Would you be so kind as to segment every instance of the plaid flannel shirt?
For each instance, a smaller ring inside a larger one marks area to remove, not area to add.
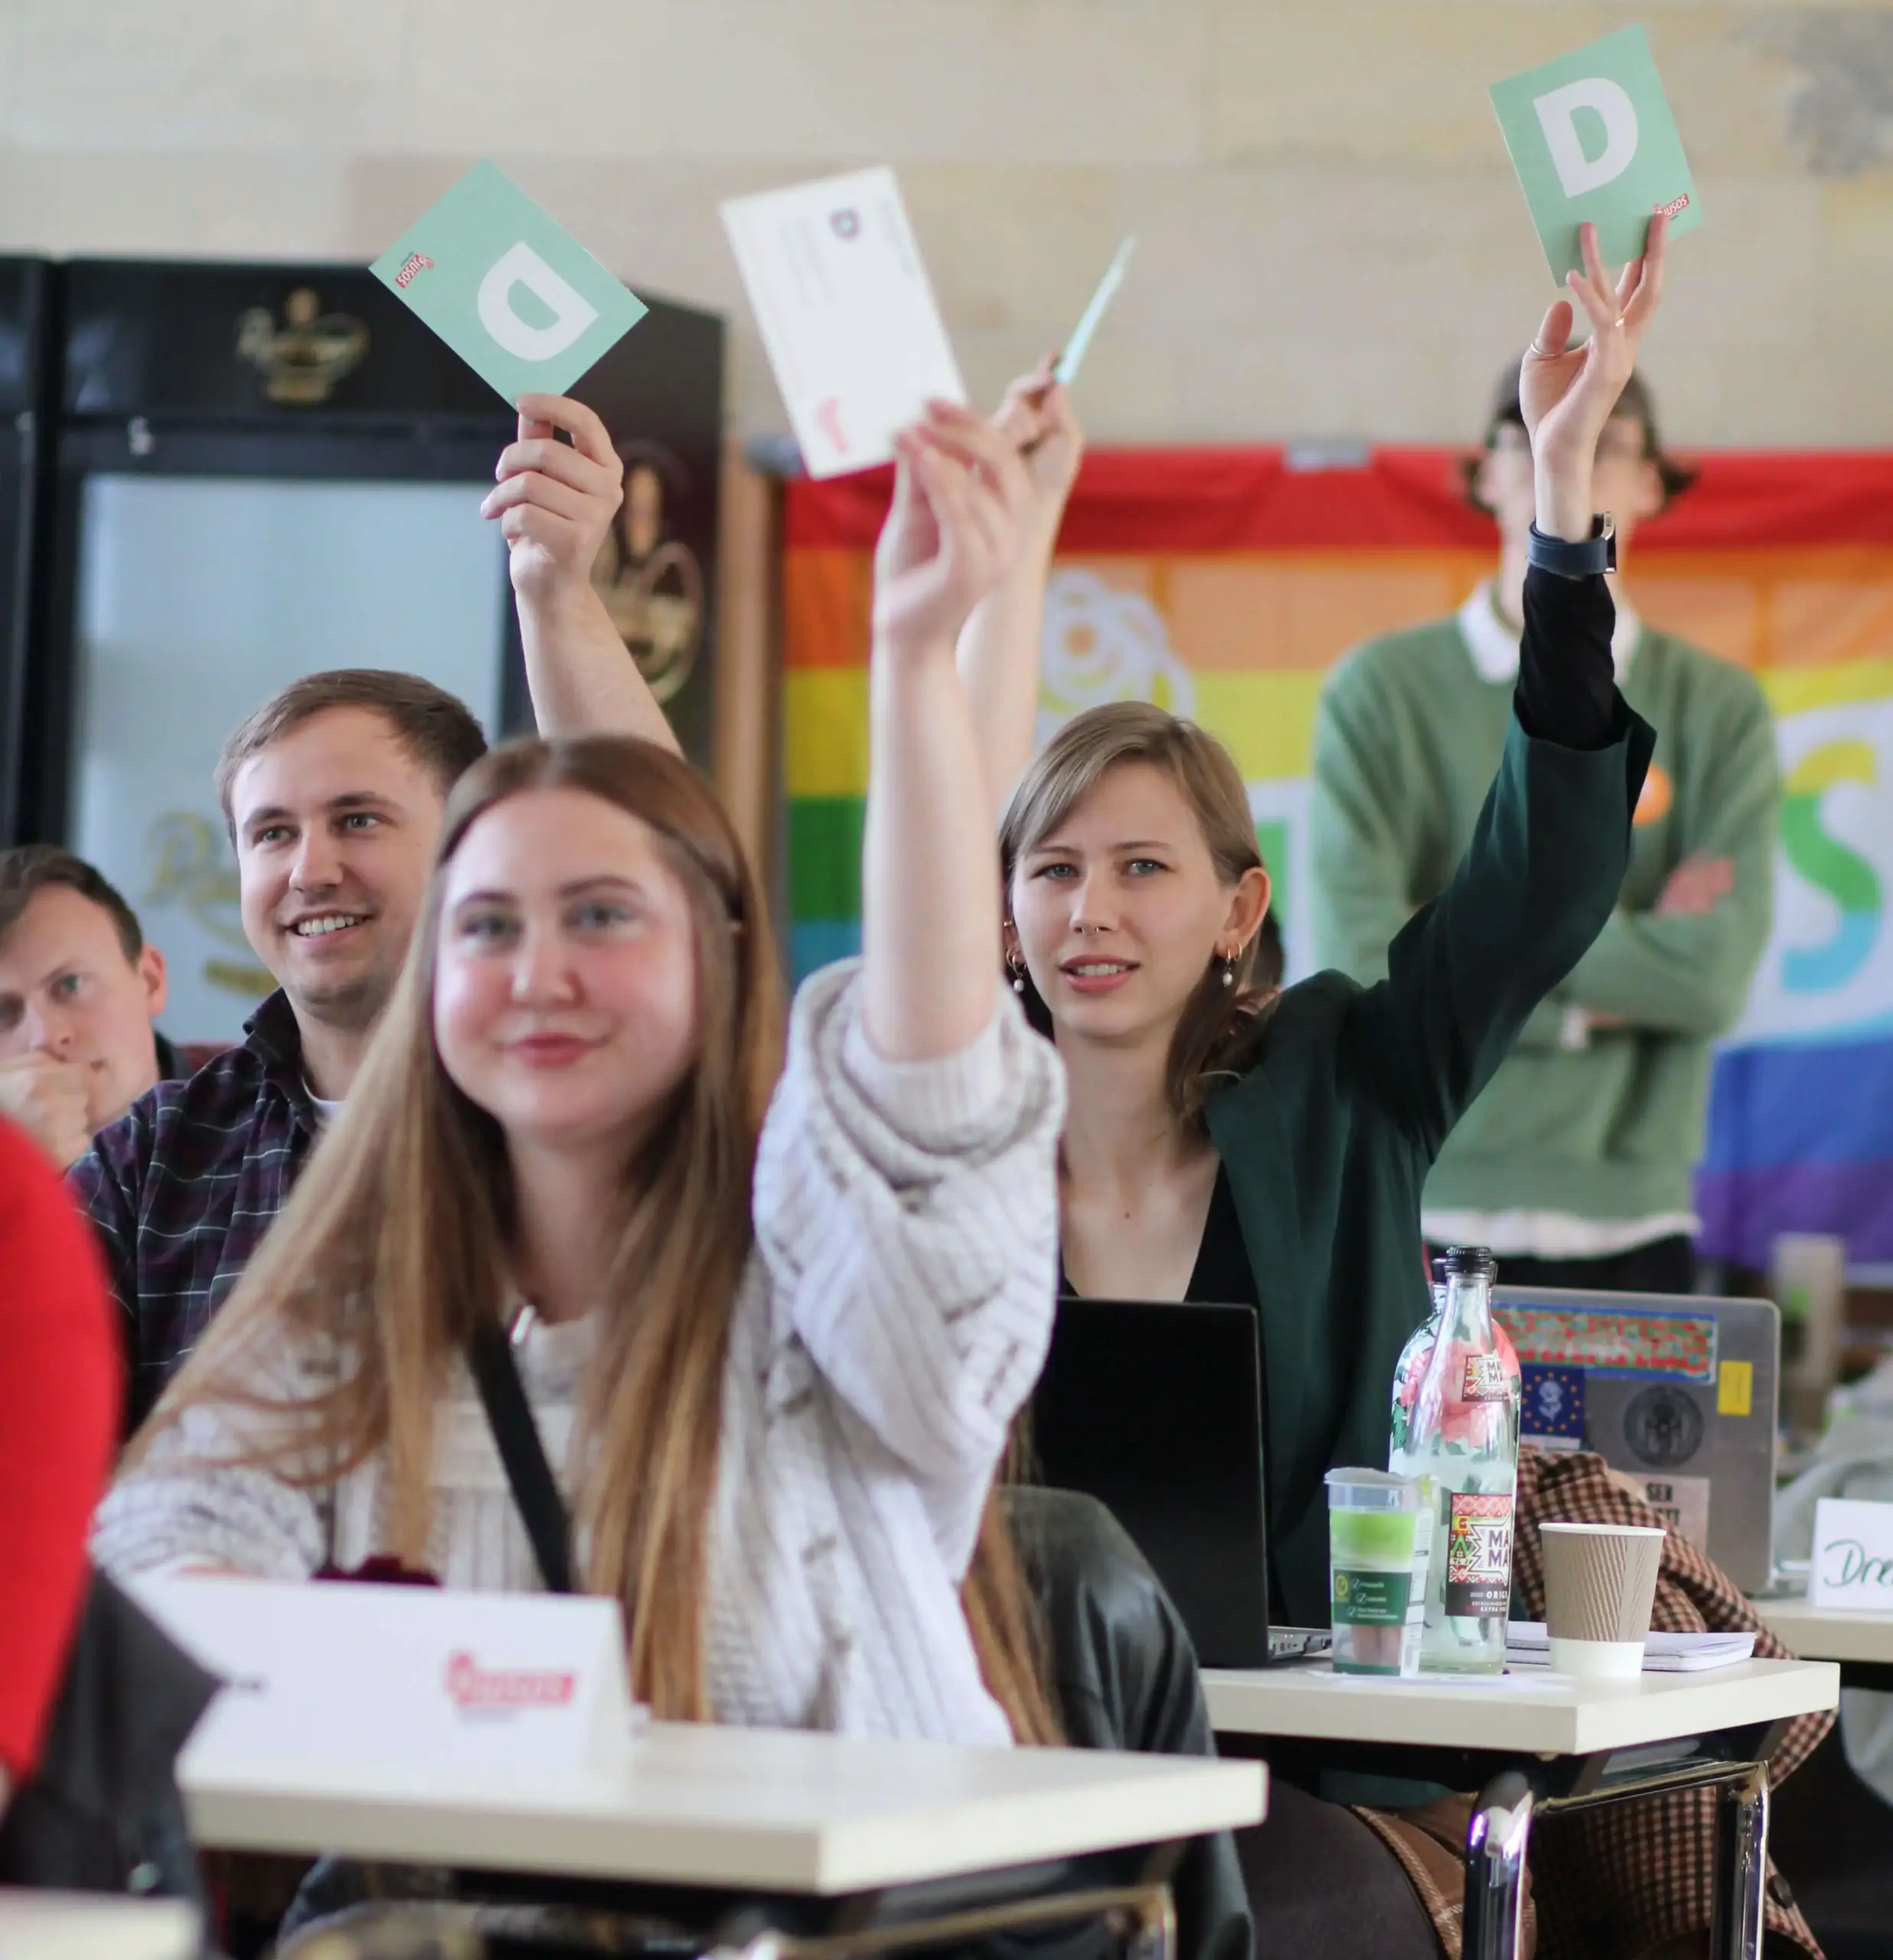
[[[162,1081],[116,1123],[99,1133],[91,1149],[67,1172],[68,1187],[96,1230],[123,1329],[128,1385],[126,1434],[137,1428],[219,1308],[285,1201],[315,1135],[316,1120],[302,1077],[299,1034],[289,1002],[279,991],[266,998],[246,1024],[243,1044],[217,1056],[187,1080]]]
[[[1716,1795],[1711,1791],[1683,1792],[1542,1818],[1534,1828],[1530,1857],[1540,1960],[1632,1960],[1687,1935],[1705,1936],[1711,1922]],[[1543,1554],[1537,1525],[1549,1521],[1662,1526],[1663,1520],[1612,1481],[1602,1458],[1589,1452],[1556,1455],[1526,1449],[1519,1456],[1513,1558],[1514,1594],[1529,1619],[1544,1619]],[[1666,1538],[1651,1624],[1654,1631],[1753,1631],[1758,1658],[1787,1658],[1787,1653],[1734,1584],[1702,1551],[1671,1530]],[[1460,1897],[1432,1883],[1383,1814],[1361,1810],[1413,1879],[1449,1960],[1461,1952]],[[1798,1949],[1819,1960],[1821,1949],[1771,1864],[1764,1900],[1770,1951]],[[1831,1714],[1813,1714],[1793,1721],[1767,1766],[1775,1785],[1812,1755],[1834,1720]]]

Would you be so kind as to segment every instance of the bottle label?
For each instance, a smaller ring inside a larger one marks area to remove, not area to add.
[[[1410,1573],[1335,1569],[1332,1574],[1332,1617],[1336,1625],[1404,1626],[1408,1617],[1411,1581]]]
[[[1469,1403],[1496,1403],[1510,1401],[1516,1373],[1508,1377],[1504,1354],[1496,1351],[1468,1354],[1465,1356],[1461,1400]]]
[[[1451,1494],[1443,1609],[1448,1618],[1505,1617],[1509,1608],[1514,1499],[1510,1493],[1457,1492]]]

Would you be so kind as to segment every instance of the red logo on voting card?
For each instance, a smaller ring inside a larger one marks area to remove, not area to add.
[[[433,268],[434,262],[423,253],[415,253],[410,255],[396,275],[396,283],[398,288],[405,290],[420,271]]]
[[[1681,193],[1670,201],[1656,207],[1656,214],[1672,217],[1679,214],[1689,205],[1691,201],[1689,193]]]
[[[849,453],[849,446],[841,424],[840,403],[837,398],[831,396],[819,403],[814,412],[814,418],[830,440],[836,452],[844,456]]]
[[[506,1712],[528,1708],[567,1706],[573,1701],[576,1678],[570,1671],[482,1668],[471,1653],[463,1651],[451,1655],[446,1667],[445,1683],[450,1699],[464,1712]]]

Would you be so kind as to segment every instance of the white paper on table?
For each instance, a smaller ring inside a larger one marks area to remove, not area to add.
[[[1659,1673],[1704,1671],[1752,1658],[1755,1636],[1752,1632],[1712,1631],[1699,1633],[1653,1631],[1646,1635],[1642,1671]],[[1508,1666],[1549,1668],[1549,1634],[1544,1622],[1513,1622],[1508,1624],[1506,1651]]]
[[[883,166],[730,201],[720,212],[808,474],[825,479],[891,460],[894,434],[919,420],[930,397],[964,403],[967,396],[893,171]]]

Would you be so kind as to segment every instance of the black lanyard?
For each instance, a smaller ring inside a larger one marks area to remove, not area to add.
[[[470,1360],[481,1399],[515,1502],[527,1532],[546,1589],[556,1595],[574,1592],[568,1517],[520,1377],[508,1334],[498,1321],[483,1324],[472,1341]]]

